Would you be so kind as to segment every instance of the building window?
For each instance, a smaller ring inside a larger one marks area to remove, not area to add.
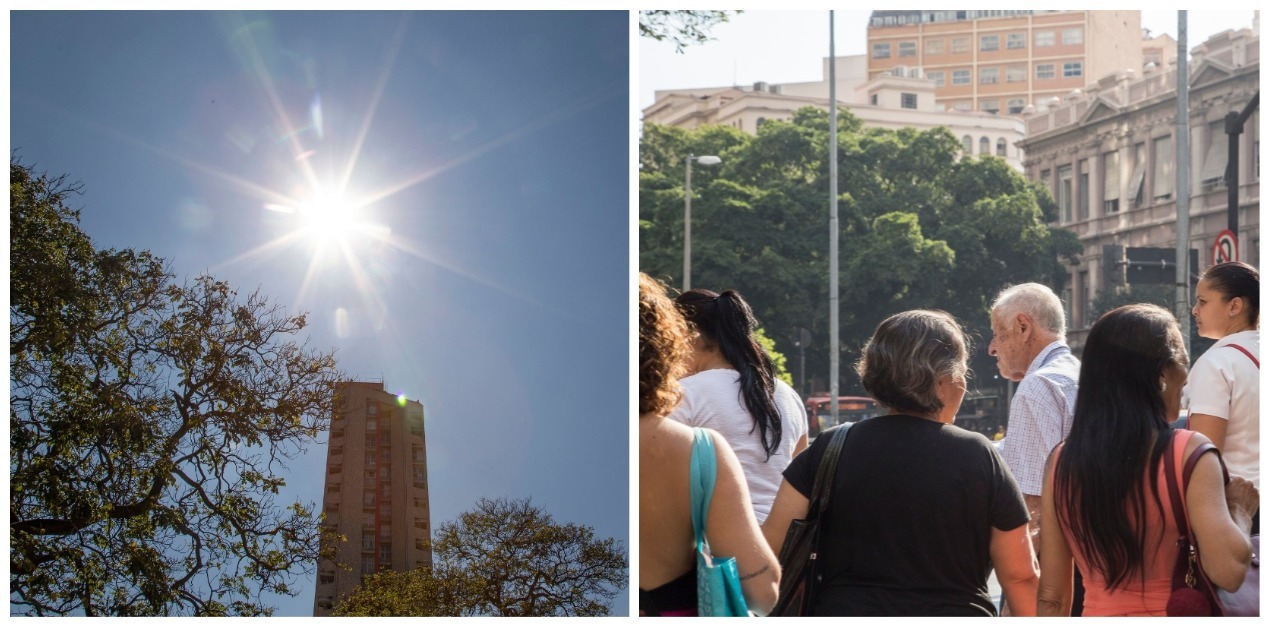
[[[363,497],[363,505],[368,506],[374,506],[375,502],[375,495],[373,491],[365,491]]]
[[[973,108],[973,102],[969,100],[960,100],[952,103],[951,109],[954,111],[963,112],[970,112]]]
[[[1222,184],[1228,159],[1228,137],[1225,132],[1224,120],[1209,125],[1209,145],[1204,157],[1204,161],[1199,171],[1199,178],[1200,186],[1204,188],[1212,188]]]
[[[872,55],[874,59],[889,58],[890,56],[890,43],[874,43],[872,50]]]
[[[387,543],[381,543],[379,547],[379,561],[382,563],[390,563],[392,559],[391,545]]]
[[[1026,49],[1026,40],[1027,38],[1026,33],[1012,33],[1007,35],[1007,49]]]
[[[1078,220],[1085,220],[1089,219],[1090,197],[1091,190],[1090,183],[1089,161],[1086,159],[1079,162],[1079,175],[1077,189],[1077,216]]]
[[[365,427],[366,432],[371,433],[377,432],[378,425],[377,418],[373,417],[367,417]]]
[[[996,152],[997,156],[1002,157],[1007,157],[1007,144],[1005,138],[999,138],[997,142],[996,148]]]
[[[334,583],[334,574],[320,574],[319,579],[319,584],[329,585]]]
[[[1065,45],[1074,45],[1083,43],[1083,28],[1071,28],[1062,30],[1062,43]]]
[[[373,558],[364,558],[361,563],[360,568],[360,574],[365,577],[373,575],[375,571],[375,567]]]
[[[1143,206],[1144,196],[1144,184],[1146,164],[1146,156],[1145,141],[1135,145],[1134,150],[1134,168],[1131,178],[1129,191],[1134,200],[1134,207],[1138,208]]]
[[[362,550],[367,552],[375,550],[375,540],[373,532],[366,532],[364,531],[362,535]]]
[[[874,106],[878,106],[878,94],[875,93],[870,95],[870,104]]]
[[[900,42],[898,45],[898,57],[916,57],[916,42],[909,41],[907,42]]]
[[[1015,64],[1007,66],[1006,78],[1007,82],[1022,82],[1026,81],[1026,66],[1021,64]]]
[[[1051,63],[1049,64],[1040,64],[1036,65],[1036,80],[1042,80],[1051,79],[1055,78],[1055,65]]]
[[[980,51],[995,51],[999,50],[999,35],[984,35],[980,37]]]
[[[917,93],[901,93],[901,107],[907,109],[917,109]]]
[[[1016,115],[1021,113],[1025,105],[1025,100],[1021,98],[1007,100],[1007,109],[1009,114]]]
[[[1057,201],[1059,206],[1061,219],[1062,223],[1068,223],[1072,222],[1073,214],[1072,166],[1068,165],[1058,167],[1058,188]]]
[[[426,469],[421,466],[416,466],[413,470],[413,477],[415,481],[420,482],[426,480]]]
[[[1103,214],[1110,214],[1118,212],[1119,208],[1120,184],[1118,151],[1111,151],[1103,154],[1103,180],[1104,184],[1103,201]]]
[[[999,68],[993,67],[986,67],[984,68],[980,68],[979,75],[979,80],[980,84],[996,84],[999,79]]]
[[[944,53],[944,39],[941,38],[937,39],[930,39],[926,40],[926,55],[938,55]]]
[[[1171,199],[1174,186],[1174,161],[1176,157],[1173,152],[1171,135],[1153,139],[1154,166],[1153,171],[1153,198],[1158,201]]]
[[[927,78],[933,80],[935,87],[943,87],[945,83],[945,73],[942,71],[933,71],[927,73]]]
[[[1047,47],[1055,45],[1055,32],[1051,30],[1045,31],[1036,31],[1034,37],[1034,45],[1037,47]]]
[[[985,99],[980,101],[980,110],[988,113],[995,114],[999,113],[999,100],[995,99]]]
[[[1051,171],[1047,169],[1041,171],[1040,176],[1040,182],[1044,185],[1046,189],[1052,192]]]
[[[972,154],[973,141],[970,135],[965,135],[962,139],[962,144],[963,152],[968,155]]]
[[[970,84],[971,75],[971,71],[967,69],[968,70],[954,70],[952,73],[952,85],[965,85]]]
[[[1063,64],[1063,73],[1064,77],[1077,77],[1082,76],[1083,68],[1083,64],[1080,62],[1067,62]]]
[[[990,154],[990,140],[985,136],[980,138],[979,143],[979,155],[985,155]]]
[[[368,400],[367,403],[367,409],[366,407],[367,416],[378,416],[378,403],[372,400]]]
[[[966,53],[970,51],[970,41],[969,37],[952,37],[950,46],[951,52],[955,54],[960,53]]]

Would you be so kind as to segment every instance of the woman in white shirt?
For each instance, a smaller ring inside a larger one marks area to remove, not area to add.
[[[1204,434],[1218,447],[1230,473],[1243,476],[1259,488],[1259,272],[1253,267],[1243,262],[1228,262],[1215,265],[1204,272],[1196,288],[1196,303],[1192,311],[1200,337],[1219,340],[1197,359],[1190,372],[1187,386],[1190,398],[1189,428]],[[1253,521],[1253,533],[1259,533],[1259,511]]]
[[[708,290],[695,289],[682,293],[675,302],[696,335],[687,376],[680,381],[683,391],[682,400],[669,417],[686,425],[715,429],[725,438],[741,463],[756,516],[760,524],[766,519],[782,479],[782,473],[794,457],[807,446],[807,419],[801,400],[789,385],[776,378],[772,361],[753,336],[758,326],[751,309],[739,293],[729,290],[719,294]]]

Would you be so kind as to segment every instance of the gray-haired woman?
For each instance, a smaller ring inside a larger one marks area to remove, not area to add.
[[[856,367],[864,389],[890,413],[855,424],[843,444],[829,501],[822,512],[817,562],[820,576],[811,614],[827,616],[919,616],[996,615],[986,581],[994,566],[1013,615],[1035,615],[1038,574],[1026,528],[1028,518],[1023,499],[1009,470],[986,437],[952,425],[965,393],[968,351],[964,331],[951,315],[937,311],[917,310],[896,314],[883,321],[865,346]],[[806,516],[815,474],[831,438],[822,436],[790,465],[762,531],[773,550],[779,550],[791,521]]]

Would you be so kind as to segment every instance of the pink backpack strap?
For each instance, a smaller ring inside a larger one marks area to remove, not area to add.
[[[1239,345],[1235,344],[1227,344],[1226,347],[1234,348],[1245,354],[1254,364],[1259,370],[1259,360],[1249,351],[1245,348]]]

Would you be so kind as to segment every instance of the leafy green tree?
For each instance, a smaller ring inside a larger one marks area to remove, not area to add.
[[[473,615],[473,600],[477,596],[478,583],[467,576],[464,571],[451,569],[439,572],[429,567],[420,567],[410,571],[384,570],[367,577],[359,587],[339,601],[332,609],[333,616],[395,617],[410,616],[440,617]]]
[[[792,376],[787,369],[787,359],[785,355],[775,349],[775,341],[767,336],[763,328],[758,328],[755,333],[756,340],[772,360],[775,376],[792,387],[794,385]]]
[[[608,603],[627,583],[627,554],[619,542],[611,538],[597,539],[592,528],[571,523],[562,524],[526,499],[481,499],[477,502],[474,509],[439,527],[432,545],[435,566],[393,575],[380,575],[369,580],[333,608],[335,615],[381,616],[398,615],[425,616],[603,616],[609,613]]]
[[[838,159],[839,165],[840,319],[842,390],[860,389],[850,366],[875,326],[887,315],[910,308],[944,308],[962,321],[977,340],[975,369],[988,375],[996,370],[981,348],[990,335],[988,309],[995,294],[1006,285],[1035,280],[1054,285],[1081,248],[1073,234],[1049,226],[1056,205],[1044,187],[1028,181],[1000,159],[962,157],[957,139],[944,128],[928,130],[867,128],[844,108],[839,115]],[[689,131],[646,123],[640,143],[639,268],[673,285],[681,283],[683,247],[683,157],[688,154],[718,154],[721,165],[693,169],[693,284],[718,290],[736,289],[745,295],[780,350],[792,350],[797,327],[811,329],[819,339],[828,337],[828,112],[808,107],[796,112],[789,121],[768,121],[752,136],[727,127],[707,126]],[[806,355],[808,372],[827,372],[830,346],[809,346]]]
[[[10,408],[11,612],[39,615],[258,615],[272,612],[260,599],[262,593],[291,594],[297,574],[311,571],[318,557],[320,528],[312,507],[298,502],[279,507],[274,496],[284,484],[285,463],[317,439],[333,409],[330,384],[337,378],[333,356],[314,352],[290,339],[305,327],[304,315],[290,316],[256,292],[242,299],[226,284],[204,276],[179,286],[160,259],[143,250],[97,250],[78,226],[78,213],[64,204],[78,188],[11,161]]]
[[[639,12],[639,35],[659,41],[669,40],[676,45],[676,52],[681,53],[686,46],[694,44],[701,44],[711,40],[709,32],[715,25],[728,22],[731,17],[741,11],[721,10],[704,10],[700,11],[682,10],[647,10]]]

